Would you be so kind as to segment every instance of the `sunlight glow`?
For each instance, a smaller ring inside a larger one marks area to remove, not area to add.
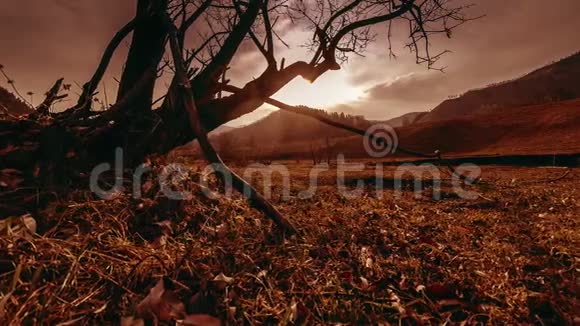
[[[313,83],[298,77],[288,84],[272,97],[287,104],[294,105],[304,105],[312,108],[328,110],[334,106],[355,101],[364,96],[364,89],[355,87],[349,84],[346,71],[340,70],[338,71],[331,71],[323,75]],[[257,110],[227,123],[227,126],[238,127],[250,124],[255,121],[266,116],[277,109],[270,105],[265,104]]]
[[[364,89],[355,87],[348,83],[347,76],[345,71],[340,70],[338,71],[331,71],[323,75],[313,83],[311,83],[301,78],[297,78],[273,96],[274,98],[291,105],[303,105],[319,109],[327,109],[333,106],[346,103],[357,100],[364,95]]]

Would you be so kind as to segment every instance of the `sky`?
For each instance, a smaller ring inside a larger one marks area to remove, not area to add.
[[[434,48],[450,50],[437,65],[447,68],[442,72],[427,69],[425,65],[416,65],[413,56],[403,47],[404,31],[395,31],[393,39],[397,60],[388,56],[385,38],[381,36],[368,48],[363,57],[354,56],[337,71],[328,72],[313,84],[297,79],[272,97],[296,105],[302,105],[363,116],[369,119],[384,120],[409,112],[430,110],[446,98],[499,81],[511,79],[580,50],[580,20],[577,16],[580,11],[580,0],[471,0],[476,6],[470,9],[470,15],[486,17],[468,23],[455,30],[451,39],[440,37],[433,39]],[[0,4],[0,63],[14,81],[21,93],[34,92],[33,101],[39,103],[44,93],[59,76],[73,84],[73,91],[78,93],[80,85],[90,78],[103,50],[114,33],[133,16],[136,0],[2,0]],[[251,49],[241,53],[232,64],[230,75],[233,85],[242,86],[260,73],[263,66],[260,54]],[[278,48],[278,57],[285,57],[287,62],[309,58],[307,50],[300,46],[310,35],[299,26],[286,26],[284,38],[291,48]],[[100,88],[99,98],[113,103],[117,78],[120,74],[130,37],[115,56]],[[274,109],[266,105],[253,113],[234,121],[229,125],[241,125],[251,123]],[[0,86],[8,88],[5,80],[0,79]],[[168,82],[163,78],[159,83],[161,88]],[[75,99],[73,93],[69,104]]]

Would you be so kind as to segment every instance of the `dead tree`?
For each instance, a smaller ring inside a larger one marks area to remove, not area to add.
[[[47,109],[54,100],[61,98],[58,90],[62,83],[57,82],[37,111],[22,119],[0,121],[0,218],[22,213],[41,207],[58,195],[85,182],[88,174],[96,164],[113,161],[115,148],[123,148],[126,165],[137,166],[150,154],[163,154],[194,139],[198,140],[208,160],[227,169],[207,139],[206,133],[225,123],[257,109],[293,79],[300,77],[312,82],[328,71],[339,69],[349,55],[361,53],[374,38],[374,33],[385,29],[390,43],[390,27],[407,25],[409,35],[408,48],[416,55],[417,63],[425,63],[428,68],[434,68],[442,53],[431,54],[429,40],[434,33],[450,36],[453,29],[470,19],[464,16],[465,6],[442,0],[393,0],[363,1],[323,0],[290,2],[283,0],[138,0],[135,17],[113,36],[92,76],[84,86],[76,105],[56,114]],[[116,103],[105,111],[92,110],[93,96],[117,48],[132,32],[131,44],[120,80]],[[263,55],[267,68],[259,75],[238,88],[230,84],[225,74],[242,46],[249,41]],[[311,31],[313,36],[303,42],[311,51],[311,57],[288,64],[276,57],[276,49],[285,45],[284,30],[289,22]],[[153,108],[153,94],[168,44],[171,49],[171,66],[175,74],[159,108]],[[283,229],[292,232],[294,228],[257,191],[251,191],[248,198],[252,205],[274,219]],[[237,189],[248,185],[240,178],[233,178]],[[194,39],[194,48],[185,49],[187,37]],[[229,89],[229,95],[221,94]],[[392,24],[398,21],[406,24]]]

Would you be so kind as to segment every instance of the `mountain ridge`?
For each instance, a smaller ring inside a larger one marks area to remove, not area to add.
[[[483,88],[471,90],[455,98],[446,100],[441,103],[418,120],[418,122],[434,121],[459,118],[460,117],[517,107],[529,106],[569,100],[580,98],[580,51],[560,60],[532,71],[521,77],[489,85]]]

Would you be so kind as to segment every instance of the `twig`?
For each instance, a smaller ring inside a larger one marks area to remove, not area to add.
[[[572,169],[568,168],[567,171],[560,176],[552,179],[545,180],[542,182],[555,182],[560,180],[564,178],[569,174],[570,174],[571,170]]]
[[[79,97],[77,105],[75,109],[86,110],[90,105],[92,97],[106,70],[117,48],[125,37],[133,31],[139,22],[139,21],[136,17],[120,29],[111,40],[103,54],[100,62],[94,74],[90,80],[82,86],[82,93]]]
[[[31,108],[33,108],[33,105],[23,96],[22,96],[18,90],[15,85],[15,81],[8,76],[4,70],[3,66],[1,64],[0,66],[0,73],[6,78],[7,82],[11,87],[17,96]]]
[[[48,114],[51,106],[56,100],[63,99],[66,95],[59,96],[58,93],[62,85],[64,78],[59,78],[47,93],[45,100],[37,107],[35,112],[31,113],[29,117],[35,119],[41,116]]]

